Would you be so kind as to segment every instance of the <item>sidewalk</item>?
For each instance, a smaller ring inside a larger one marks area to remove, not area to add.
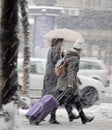
[[[103,103],[100,105],[96,105],[88,109],[85,109],[86,114],[90,116],[90,115],[94,115],[95,117],[94,121],[91,122],[84,125],[82,124],[80,119],[74,120],[73,122],[69,122],[67,114],[64,108],[59,108],[57,112],[57,120],[62,124],[57,125],[51,124],[49,124],[48,119],[49,121],[49,116],[45,119],[46,120],[40,123],[40,124],[36,126],[37,125],[30,125],[28,121],[24,116],[25,115],[21,113],[21,129],[19,130],[27,130],[25,129],[30,130],[112,130],[112,112],[111,114],[112,109],[112,105],[111,103],[109,104]],[[74,110],[75,113],[78,113],[76,112],[78,111]]]
[[[50,124],[46,121],[41,123],[41,124],[37,126],[33,125],[29,125],[27,122],[23,122],[22,126],[21,124],[21,129],[19,130],[112,130],[112,121],[110,120],[96,120],[96,118],[93,122],[83,125],[81,124],[79,120],[75,120],[74,122],[68,122],[68,120],[67,120],[63,118],[63,120],[61,117],[61,124],[56,125],[52,124]]]
[[[112,130],[112,104],[110,103],[102,103],[99,105],[95,105],[92,107],[88,109],[84,109],[85,113],[89,116],[94,115],[95,117],[95,119],[91,122],[84,125],[82,124],[80,119],[74,120],[73,122],[69,122],[67,113],[63,107],[59,107],[56,114],[57,116],[57,120],[62,124],[57,125],[51,124],[50,125],[48,121],[49,119],[49,115],[46,119],[45,117],[45,121],[43,121],[38,125],[30,125],[28,120],[25,117],[26,110],[19,109],[19,115],[16,115],[15,118],[17,122],[15,123],[18,124],[19,122],[20,126],[20,129],[16,126],[13,130]],[[7,127],[10,125],[11,121],[9,124],[5,123],[5,129],[2,129],[3,130],[7,130]],[[0,129],[1,130],[3,124],[4,122],[5,121],[1,120]],[[74,108],[74,113],[78,114],[76,110]],[[13,124],[15,121],[13,122],[12,120]]]

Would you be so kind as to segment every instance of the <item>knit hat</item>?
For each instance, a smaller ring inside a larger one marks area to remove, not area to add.
[[[83,51],[84,47],[84,43],[82,41],[78,40],[73,44],[73,49],[82,49]]]

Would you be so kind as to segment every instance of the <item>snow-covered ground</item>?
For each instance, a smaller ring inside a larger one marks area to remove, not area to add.
[[[20,126],[19,114],[18,113],[17,105],[15,105],[13,101],[5,105],[3,105],[3,111],[0,111],[1,112],[0,119],[0,130],[19,130]]]
[[[84,109],[84,110],[86,114],[91,116],[91,115],[95,117],[95,118],[99,120],[106,119],[111,119],[112,121],[112,104],[110,103],[102,103],[99,105],[95,105],[87,109]],[[68,118],[67,115],[66,110],[63,108],[59,108],[57,111],[57,118],[59,116],[63,117]],[[19,112],[21,116],[24,116],[25,114],[28,110],[25,110],[19,109]],[[77,112],[74,108],[74,112],[77,113]]]
[[[110,119],[112,120],[112,99],[111,101],[112,95],[112,77],[111,75],[110,80],[111,81],[109,87],[106,88],[106,90],[105,97],[104,97],[107,103],[103,103],[103,101],[101,101],[101,103],[97,105],[95,105],[87,109],[84,109],[84,111],[88,114],[86,115],[91,115],[95,116],[95,118],[99,120]],[[67,115],[66,111],[65,109],[61,107],[61,109],[60,107],[57,111],[57,117],[60,116],[60,117],[64,117],[68,118]],[[28,110],[19,109],[19,112],[21,116],[24,116],[25,114]],[[74,112],[77,113],[76,109],[74,109]]]
[[[96,105],[93,106],[87,109],[84,109],[84,110],[88,115],[92,115],[96,117],[98,119],[104,119],[105,118],[112,119],[112,100],[111,102],[109,101],[108,103],[108,99],[111,99],[112,95],[112,74],[110,77],[110,83],[109,87],[106,88],[106,90],[105,97],[104,97],[107,103],[101,103],[103,102],[102,100],[100,104]],[[57,115],[60,116],[67,116],[67,114],[64,108],[59,108],[57,111]],[[21,116],[24,116],[25,114],[28,110],[19,109],[19,112]],[[77,114],[77,112],[74,108],[74,112],[76,112]]]
[[[84,109],[86,115],[91,116],[91,115],[95,117],[95,119],[92,123],[92,124],[86,126],[85,129],[79,125],[81,124],[78,119],[76,122],[76,120],[73,122],[77,123],[74,125],[80,130],[89,130],[91,129],[88,127],[92,126],[93,129],[90,130],[94,130],[111,130],[112,128],[112,99],[112,79],[111,77],[111,82],[109,87],[106,88],[106,91],[104,99],[106,99],[106,101],[108,103],[104,103],[105,101],[101,101],[101,103],[97,105],[95,105],[87,109]],[[25,113],[29,110],[25,110],[21,109],[17,110],[17,108],[15,108],[13,103],[11,103],[8,107],[8,105],[4,106],[4,111],[5,109],[11,112],[9,113],[12,115],[14,114],[15,116],[11,116],[14,118],[8,122],[4,122],[4,121],[4,117],[0,118],[0,122],[3,122],[0,126],[0,130],[3,128],[2,130],[4,130],[4,127],[7,130],[7,128],[11,126],[12,123],[14,127],[10,130],[19,130],[19,124],[22,128],[22,130],[25,130],[27,125],[28,130],[33,130],[33,127],[29,123],[27,119],[25,117]],[[63,123],[63,125],[62,127],[66,130],[70,127],[69,126],[68,116],[65,109],[63,107],[59,107],[57,111],[57,119],[59,119],[59,121]],[[47,122],[49,119],[49,115],[46,119],[46,121],[42,123],[45,125],[44,127],[48,126],[48,122]],[[50,125],[48,129],[50,130],[52,129],[52,125]],[[74,109],[74,113],[77,113],[76,109]],[[102,123],[106,123],[106,127],[105,124],[103,127]],[[43,130],[43,127],[38,127]],[[12,108],[12,109],[9,109],[9,106]],[[73,128],[74,130],[74,126],[73,124]],[[104,129],[107,128],[108,126],[108,129]],[[98,127],[98,129],[95,128]],[[72,125],[71,126],[72,128]],[[99,129],[100,128],[102,129]]]
[[[96,130],[111,130],[112,126],[111,123],[112,125],[112,103],[100,103],[99,105],[95,105],[87,109],[84,109],[84,110],[86,114],[86,115],[91,116],[91,115],[95,117],[95,120],[91,123],[85,126],[85,129],[83,129],[84,130],[90,130],[90,125],[91,127],[91,128],[95,128],[95,129]],[[16,121],[17,122],[14,128],[15,129],[10,129],[13,130],[19,130],[19,123],[22,128],[22,130],[25,130],[27,126],[28,130],[33,130],[35,128],[36,130],[36,125],[35,127],[30,125],[28,121],[25,117],[25,114],[28,110],[19,109],[18,112],[19,112],[17,117],[17,115],[14,117],[16,117],[15,119],[17,120],[18,118],[18,121]],[[65,109],[61,107],[59,107],[57,111],[57,119],[64,125],[60,126],[66,129],[64,130],[66,130],[70,127],[69,126],[68,116]],[[12,120],[9,122],[3,122],[4,118],[2,118],[1,117],[0,122],[2,122],[0,126],[0,130],[4,130],[4,128],[7,130],[6,128],[8,128],[13,122],[15,125],[15,121],[16,120]],[[44,125],[40,125],[39,129],[42,130],[40,129],[44,130],[42,129],[51,130],[52,130],[52,125],[48,125],[49,116],[45,119],[46,121],[41,123]],[[76,120],[74,121],[75,123],[75,127],[79,129],[80,130],[82,130],[82,127],[81,126],[80,120]],[[72,123],[71,126],[71,130],[74,129],[74,125]],[[8,110],[10,109],[6,106],[3,108]],[[77,113],[76,109],[74,109],[74,113]],[[104,124],[102,127],[102,123],[106,123],[106,127]],[[12,114],[16,112],[12,111],[11,111]],[[46,126],[49,126],[48,129],[47,129],[46,128]],[[99,129],[96,129],[97,125]],[[14,105],[12,104],[11,104],[10,107]],[[105,129],[103,128],[107,128],[108,127],[108,129]],[[55,130],[58,130],[58,126],[57,129]],[[111,126],[108,126],[109,124]],[[94,129],[92,129],[91,130],[93,130],[94,130]],[[11,110],[13,110],[12,108]],[[44,129],[43,127],[44,127],[45,127]],[[2,127],[3,129],[1,129]],[[88,129],[86,129],[87,127]]]
[[[84,109],[85,113],[89,116],[90,115],[92,115],[96,118],[93,121],[84,125],[82,124],[80,119],[76,120],[72,121],[74,122],[69,122],[67,114],[64,108],[59,108],[56,115],[57,115],[57,119],[61,124],[59,125],[49,124],[48,119],[49,121],[49,116],[45,119],[46,120],[40,123],[40,124],[36,126],[37,125],[30,125],[29,121],[24,117],[25,113],[27,112],[26,110],[24,111],[20,109],[19,110],[21,116],[20,116],[22,121],[21,124],[21,130],[37,130],[35,129],[44,130],[63,130],[61,129],[68,130],[75,130],[73,129],[78,130],[112,130],[112,104],[110,103],[102,103],[99,105],[95,105],[92,107],[88,109]],[[78,112],[75,110],[74,108],[74,112]]]

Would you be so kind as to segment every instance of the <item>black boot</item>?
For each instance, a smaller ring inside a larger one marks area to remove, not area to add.
[[[68,114],[69,120],[70,122],[74,120],[74,119],[78,119],[79,117],[79,116],[72,113],[72,106],[69,102],[68,105],[66,102],[65,107]]]
[[[56,118],[55,112],[53,112],[52,114],[51,112],[51,117],[49,121],[51,124],[59,124],[61,123],[57,121]]]
[[[79,119],[81,117],[77,115],[75,115],[71,112],[69,115],[69,120],[70,122],[74,120],[75,119]]]
[[[95,118],[93,117],[87,117],[83,111],[81,100],[80,100],[76,102],[75,103],[76,109],[78,110],[80,118],[81,118],[82,124],[84,124],[88,122],[90,122]]]
[[[93,117],[87,117],[83,111],[79,113],[82,123],[83,124],[88,123],[86,122],[90,122],[95,118]]]

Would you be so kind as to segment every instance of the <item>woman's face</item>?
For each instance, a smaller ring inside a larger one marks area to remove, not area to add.
[[[82,49],[79,49],[79,53],[82,53]]]
[[[78,52],[79,56],[82,52],[82,49],[79,49]]]
[[[61,42],[59,42],[58,44],[61,48],[63,45],[63,41]]]

